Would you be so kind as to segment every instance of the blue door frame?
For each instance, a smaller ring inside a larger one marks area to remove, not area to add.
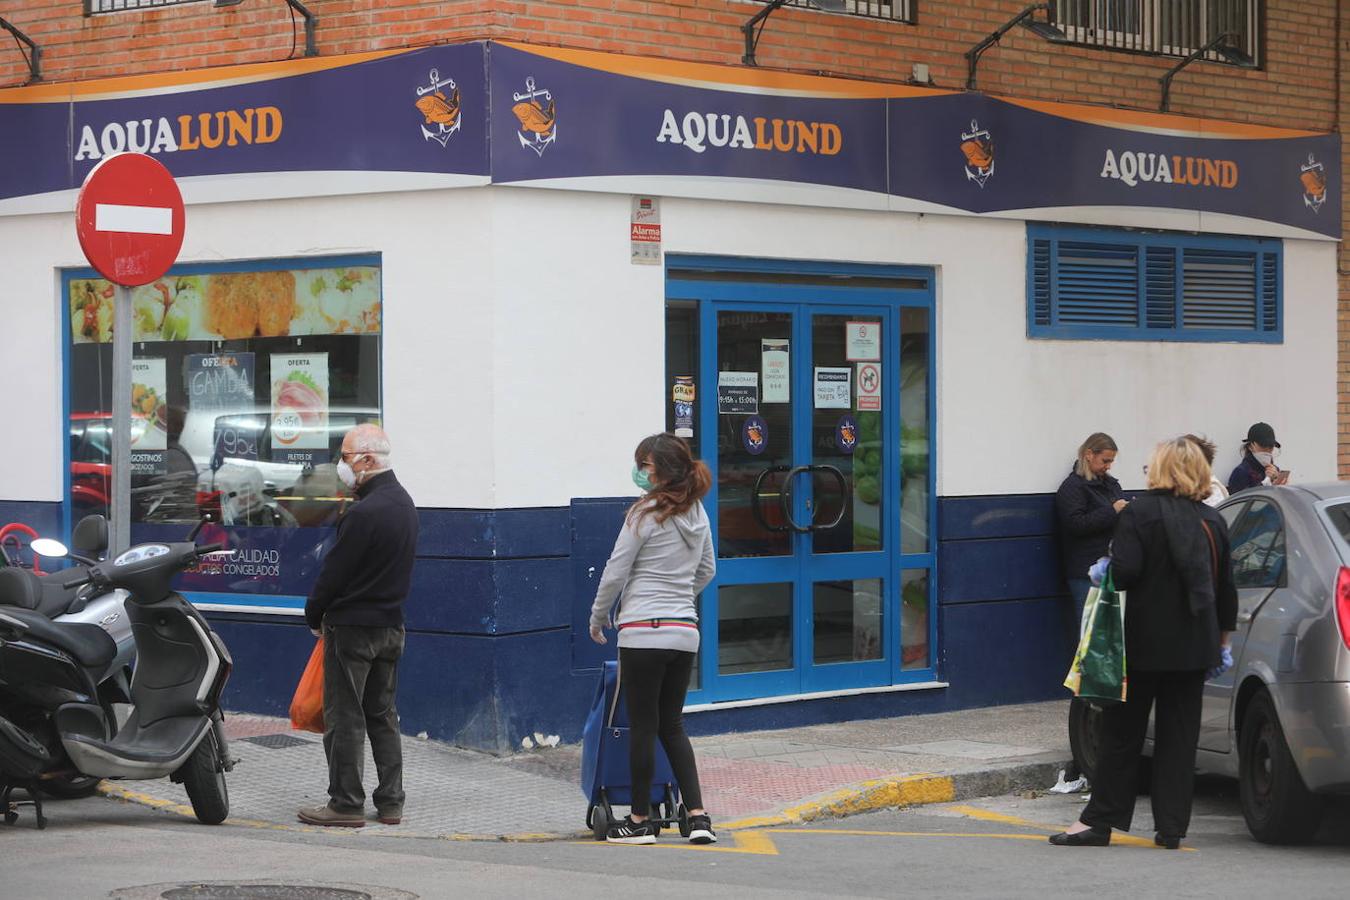
[[[797,466],[813,462],[813,380],[812,338],[816,315],[855,315],[882,323],[882,409],[884,457],[881,474],[883,550],[866,552],[815,553],[813,534],[792,534],[789,556],[719,558],[717,575],[700,600],[703,629],[698,689],[689,693],[690,704],[866,688],[935,680],[938,655],[934,609],[936,595],[935,424],[933,278],[930,269],[707,257],[670,257],[666,298],[698,303],[700,389],[697,426],[703,436],[717,436],[718,313],[742,311],[791,314],[792,463]],[[792,591],[792,668],[782,670],[721,675],[718,671],[719,590],[725,586],[764,583],[790,584]],[[928,383],[927,541],[925,552],[901,553],[902,431],[900,417],[900,309],[926,310]],[[883,652],[879,660],[814,664],[811,588],[818,582],[881,579]],[[928,570],[927,667],[902,669],[900,624],[902,571]],[[702,454],[714,473],[712,490],[707,498],[715,545],[719,546],[718,451],[705,441]],[[798,522],[811,521],[811,478],[800,477],[794,485],[791,511]],[[864,278],[863,286],[848,283],[850,278]],[[688,270],[704,270],[694,279],[687,275]],[[713,272],[731,273],[724,281]]]

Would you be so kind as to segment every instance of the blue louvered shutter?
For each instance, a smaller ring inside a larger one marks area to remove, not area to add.
[[[1282,333],[1282,250],[1279,241],[1218,236],[1199,236],[1040,224],[1028,225],[1028,273],[1029,335],[1033,337],[1188,341],[1279,341]]]
[[[1261,256],[1261,282],[1262,298],[1261,331],[1269,333],[1278,333],[1280,329],[1280,254],[1272,252],[1263,252]]]
[[[1037,239],[1032,241],[1031,252],[1031,288],[1034,323],[1039,326],[1049,326],[1053,323],[1052,307],[1051,262],[1052,242],[1048,239]]]
[[[1149,329],[1174,329],[1176,324],[1177,292],[1176,262],[1177,249],[1169,246],[1148,246],[1146,252],[1146,324]]]

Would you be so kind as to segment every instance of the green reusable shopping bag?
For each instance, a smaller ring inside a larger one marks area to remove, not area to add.
[[[1079,644],[1064,684],[1078,697],[1106,701],[1125,701],[1127,694],[1126,660],[1124,631],[1125,593],[1114,590],[1112,576],[1109,567],[1101,586],[1092,588],[1085,602]]]

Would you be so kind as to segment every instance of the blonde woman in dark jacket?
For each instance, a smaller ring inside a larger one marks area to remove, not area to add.
[[[1211,469],[1199,445],[1183,436],[1158,445],[1148,465],[1148,493],[1135,499],[1121,514],[1111,546],[1111,571],[1115,586],[1126,592],[1125,634],[1128,693],[1126,702],[1106,705],[1102,713],[1098,763],[1091,800],[1076,823],[1049,841],[1061,846],[1106,846],[1113,828],[1130,829],[1135,804],[1139,761],[1151,711],[1155,719],[1155,744],[1150,795],[1158,845],[1175,850],[1185,836],[1190,820],[1203,688],[1208,672],[1232,665],[1227,643],[1236,626],[1237,605],[1226,525],[1217,510],[1203,504],[1210,491]]]

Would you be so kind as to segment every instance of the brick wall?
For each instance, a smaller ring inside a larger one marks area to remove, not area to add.
[[[1339,342],[1338,365],[1338,467],[1340,479],[1350,479],[1350,244],[1342,239],[1338,260],[1339,299],[1338,316],[1338,338]],[[1344,189],[1350,174],[1350,147],[1346,139],[1347,123],[1350,123],[1350,10],[1343,10],[1337,21],[1336,37],[1339,63],[1337,71],[1339,82],[1336,128],[1342,136],[1341,184],[1342,188],[1342,224],[1350,220],[1350,190]]]
[[[318,43],[322,55],[492,37],[738,65],[743,48],[739,25],[761,7],[745,0],[307,0],[319,18]],[[246,0],[239,6],[217,11],[209,0],[175,7],[83,17],[79,0],[30,0],[18,7],[7,3],[4,14],[43,46],[45,79],[57,81],[285,58],[292,46],[291,15],[283,0]],[[757,51],[761,66],[901,81],[916,61],[926,63],[940,87],[961,87],[965,79],[964,51],[1026,5],[1023,0],[920,0],[918,26],[786,7],[772,15]],[[1194,63],[1173,84],[1174,111],[1322,130],[1331,127],[1335,114],[1337,0],[1267,0],[1266,67],[1254,72],[1208,63]],[[1019,28],[986,53],[979,70],[982,90],[1046,99],[1070,99],[1156,110],[1159,99],[1158,77],[1175,61],[1162,58],[1049,44]],[[0,85],[20,84],[27,74],[16,48],[0,43]]]

